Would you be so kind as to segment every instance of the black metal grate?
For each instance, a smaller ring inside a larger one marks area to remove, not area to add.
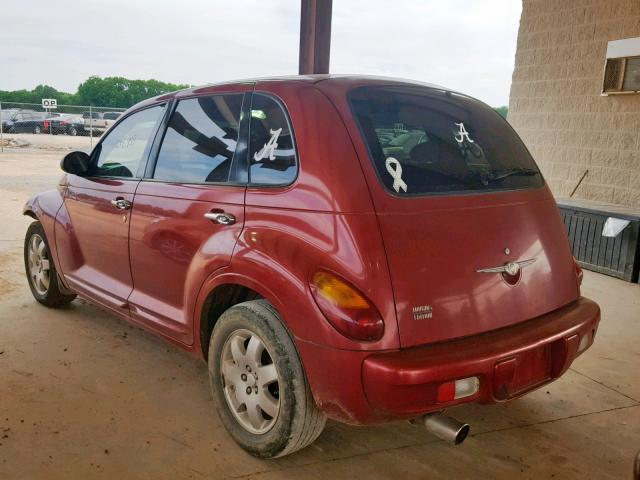
[[[607,59],[604,78],[603,92],[619,92],[622,87],[622,81],[625,59],[621,58],[615,59]]]
[[[630,224],[616,237],[603,237],[602,232],[606,218],[617,215],[604,212],[584,211],[569,207],[559,205],[560,210],[569,238],[570,245],[574,256],[583,268],[623,279],[630,282],[637,281],[640,264],[639,258],[640,250],[640,220],[631,220]]]

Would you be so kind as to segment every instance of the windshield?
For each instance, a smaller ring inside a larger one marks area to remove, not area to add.
[[[529,152],[512,128],[494,110],[477,100],[457,93],[425,87],[403,86],[361,87],[350,92],[349,100],[378,174],[384,186],[393,193],[404,196],[442,193],[506,190],[541,187],[543,179]]]

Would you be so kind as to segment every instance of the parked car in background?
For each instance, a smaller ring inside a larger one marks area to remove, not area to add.
[[[42,112],[18,112],[14,118],[10,131],[12,133],[31,133],[38,134],[44,132],[44,121],[48,118],[52,118],[58,115]]]
[[[103,114],[103,118],[105,121],[106,128],[110,128],[121,115],[121,113],[119,112],[115,112],[111,111],[109,112],[104,112]]]
[[[9,133],[13,130],[13,126],[16,121],[21,121],[31,117],[32,114],[37,113],[35,110],[29,109],[9,109],[7,110],[3,110],[3,131]]]
[[[3,109],[0,111],[1,119],[1,123],[3,132],[9,132],[13,124],[14,116],[21,110],[17,109]]]
[[[106,122],[101,112],[95,112],[85,111],[82,115],[84,122],[84,126],[87,131],[104,131],[106,128]]]
[[[85,111],[82,115],[84,122],[85,131],[91,130],[100,134],[112,126],[121,115],[121,113],[112,111],[104,112]]]
[[[57,116],[49,119],[45,119],[44,124],[44,133],[61,134],[66,134],[72,136],[82,135],[86,133],[84,122],[84,120],[81,115],[67,114],[60,114]]]
[[[237,443],[256,457],[285,456],[312,443],[321,434],[327,417],[350,424],[369,424],[416,418],[430,431],[454,444],[464,441],[470,427],[442,413],[446,408],[465,403],[495,403],[513,400],[559,378],[593,343],[600,319],[599,305],[581,296],[582,271],[572,256],[558,207],[533,158],[511,126],[489,106],[461,93],[416,82],[354,76],[310,76],[256,80],[193,88],[152,98],[135,106],[101,138],[91,154],[71,152],[61,162],[65,175],[56,188],[30,198],[23,212],[34,219],[24,237],[25,276],[35,300],[50,307],[68,304],[78,295],[206,360],[211,388],[221,422]]]

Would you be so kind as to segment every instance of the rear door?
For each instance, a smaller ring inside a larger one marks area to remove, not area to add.
[[[240,141],[246,134],[249,116],[250,94],[244,95],[245,86],[238,91],[215,92],[195,97],[178,99],[167,125],[164,137],[158,146],[157,160],[138,187],[132,217],[130,239],[131,263],[134,287],[129,302],[133,318],[169,337],[186,344],[194,342],[191,322],[196,295],[207,276],[228,264],[244,222],[244,198],[246,186],[246,140]]]
[[[91,157],[92,164],[90,172],[86,177],[68,175],[65,203],[67,213],[70,217],[70,229],[56,229],[57,244],[70,249],[60,256],[65,277],[75,290],[85,293],[105,305],[127,314],[128,310],[126,301],[132,289],[132,281],[129,260],[128,239],[131,208],[133,204],[134,194],[144,168],[154,137],[166,105],[156,105],[131,114],[110,132],[95,148]]]
[[[412,346],[476,334],[521,322],[549,312],[575,300],[578,294],[574,268],[565,233],[554,201],[529,153],[509,125],[487,106],[469,97],[438,89],[403,86],[357,88],[350,93],[350,106],[356,118],[357,134],[364,142],[364,156],[370,176],[369,181],[386,249],[396,303],[401,345]],[[495,270],[505,269],[508,264],[512,274]]]

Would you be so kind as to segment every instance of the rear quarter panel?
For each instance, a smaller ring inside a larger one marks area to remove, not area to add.
[[[298,340],[339,348],[354,350],[376,350],[399,347],[399,342],[390,279],[379,227],[364,178],[351,141],[337,112],[326,96],[309,83],[258,82],[254,91],[277,96],[288,109],[296,142],[300,172],[292,185],[281,187],[249,187],[246,192],[244,229],[238,240],[230,265],[210,278],[201,290],[196,311],[200,311],[208,292],[221,283],[238,283],[256,290],[276,307],[292,335]],[[339,334],[326,320],[316,305],[309,288],[310,277],[320,269],[333,271],[361,290],[380,312],[385,323],[385,333],[379,341],[368,343],[355,342]]]

